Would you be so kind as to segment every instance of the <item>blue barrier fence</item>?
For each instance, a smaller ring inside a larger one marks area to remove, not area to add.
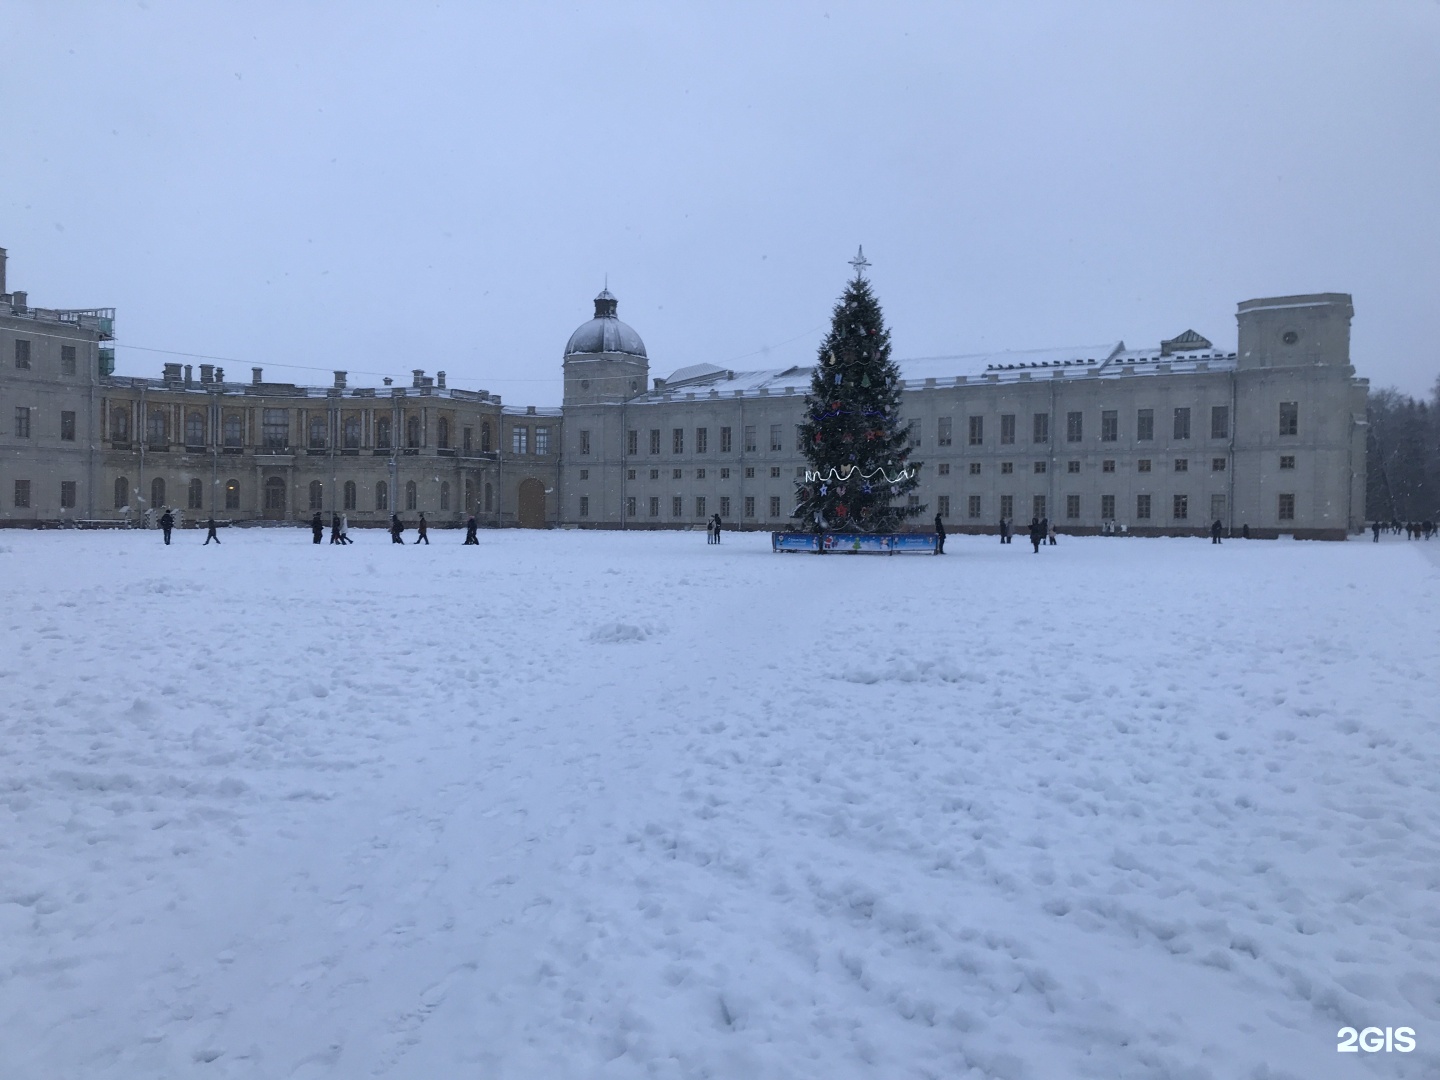
[[[935,554],[939,536],[934,533],[894,534],[772,532],[772,552],[795,552],[853,554],[895,554],[900,553]]]

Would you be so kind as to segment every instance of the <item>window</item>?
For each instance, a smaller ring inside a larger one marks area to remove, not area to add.
[[[346,481],[343,488],[343,508],[348,511],[357,509],[357,484],[353,481]]]
[[[1191,411],[1189,407],[1175,407],[1174,412],[1174,423],[1173,428],[1175,441],[1182,441],[1189,440],[1191,436],[1191,425],[1190,421]]]
[[[414,449],[421,446],[422,433],[420,416],[411,414],[406,421],[406,447]]]
[[[168,447],[168,429],[167,418],[162,408],[158,407],[153,407],[148,413],[148,443],[151,448],[164,449]]]
[[[1000,418],[1000,441],[1003,446],[1015,443],[1016,427],[1016,414],[1002,414]]]
[[[659,479],[659,469],[650,469],[649,472],[649,479],[653,481]]]
[[[76,504],[77,485],[75,481],[62,481],[60,485],[60,505],[62,509],[74,509]],[[191,482],[198,485],[199,480]]]
[[[590,430],[581,430],[579,433],[579,453],[582,455],[591,455],[591,449]],[[539,437],[539,429],[537,429],[537,454],[542,452],[538,449]]]
[[[749,479],[755,478],[755,468],[752,466],[744,468],[744,478]]]
[[[375,510],[380,511],[389,509],[388,486],[385,481],[378,481],[375,485]]]
[[[674,428],[672,431],[672,453],[676,455],[680,455],[684,453],[685,440],[683,428]]]
[[[626,499],[626,507],[625,512],[627,518],[633,518],[637,516],[637,498],[629,495]]]
[[[1229,435],[1229,407],[1222,405],[1217,405],[1211,407],[1211,439],[1226,439]]]
[[[516,426],[512,428],[512,454],[521,455],[528,453],[528,447],[529,429],[525,426]]]
[[[579,517],[589,517],[589,496],[579,496]]]
[[[1116,470],[1116,461],[1113,459],[1106,459],[1102,461],[1102,473],[1114,473]]]
[[[1002,475],[1008,475],[1013,474],[1014,466],[1012,462],[1002,462],[1000,466],[1000,471]]]
[[[1048,413],[1034,413],[1033,418],[1032,441],[1037,444],[1044,444],[1050,442],[1050,417]]]
[[[754,453],[757,449],[756,434],[756,427],[753,425],[748,425],[744,427],[744,452]]]
[[[771,478],[780,478],[780,467],[776,466],[772,466],[769,474]]]
[[[672,517],[679,518],[683,516],[683,496],[672,496]]]
[[[549,439],[550,433],[548,424],[535,427],[535,444],[534,453],[538,456],[546,456],[549,452]],[[582,436],[586,436],[586,446],[588,447],[588,432],[582,432]],[[588,448],[581,452],[588,453]]]
[[[1174,472],[1188,472],[1188,459],[1182,458],[1178,458],[1174,460]]]
[[[412,480],[407,482],[405,488],[405,508],[408,510],[416,510],[418,506],[418,490],[416,482]]]
[[[981,462],[973,462],[969,464],[968,473],[973,476],[981,474]]]
[[[945,417],[940,417],[937,422],[937,445],[943,447],[947,447],[952,445],[952,418],[947,416]]]
[[[442,481],[440,489],[440,510],[445,511],[450,510],[450,485],[448,481]]]
[[[187,448],[200,448],[204,446],[205,440],[205,424],[204,415],[197,411],[192,411],[186,414],[185,423],[185,440]]]
[[[1295,469],[1295,457],[1291,455],[1282,455],[1280,458],[1279,467],[1283,470],[1291,470]]]
[[[970,416],[968,419],[968,445],[983,445],[983,416]]]
[[[731,513],[731,499],[727,496],[721,496],[719,502],[719,512],[722,518],[728,518]]]
[[[1113,442],[1118,441],[1118,410],[1103,410],[1101,420],[1101,442]]]
[[[982,515],[982,503],[980,495],[970,495],[968,498],[968,516],[973,519],[979,519]]]
[[[1014,514],[1014,510],[1013,505],[1014,501],[1014,497],[1010,495],[1003,495],[1001,498],[1001,517],[1006,519],[1013,520]]]
[[[906,422],[906,433],[909,446],[913,448],[921,446],[921,434],[918,420],[911,419]]]
[[[13,506],[18,509],[29,508],[31,504],[30,480],[15,479],[13,487]],[[28,342],[24,343],[28,346]]]
[[[781,500],[779,496],[771,496],[769,499],[770,519],[777,519],[781,517]]]
[[[166,488],[165,481],[162,477],[157,477],[152,480],[151,491],[151,504],[152,508],[160,508],[166,505]]]
[[[1188,496],[1178,494],[1173,496],[1173,520],[1188,520]]]
[[[648,501],[648,508],[649,516],[654,517],[658,517],[660,513],[660,501],[659,497],[651,496]]]
[[[223,442],[225,447],[238,448],[243,445],[243,436],[242,417],[238,414],[227,414],[223,420]]]
[[[720,428],[720,453],[729,453],[732,449],[732,430],[729,426]]]
[[[1141,473],[1148,473],[1152,471],[1152,463],[1151,459],[1140,459],[1137,463],[1137,471]]]
[[[199,510],[203,508],[203,482],[198,478],[192,478],[189,482],[187,489],[187,508],[193,510]]]
[[[309,422],[308,429],[308,448],[313,449],[325,449],[327,440],[327,420],[322,417],[312,417]]]
[[[475,500],[475,490],[474,481],[467,478],[464,482],[464,502],[463,511],[468,514],[472,514],[476,511]]]
[[[698,495],[695,499],[695,517],[699,518],[703,518],[707,517],[706,504],[706,497]]]
[[[376,448],[387,449],[392,448],[392,419],[388,416],[380,416],[375,419]],[[488,424],[482,431],[482,441],[488,434]]]
[[[284,448],[288,446],[289,436],[288,409],[263,409],[262,414],[262,432],[263,446],[271,448]]]
[[[1211,498],[1210,513],[1210,521],[1220,520],[1223,521],[1226,515],[1226,496],[1223,494],[1212,494]]]
[[[708,428],[701,427],[696,429],[695,434],[695,454],[704,454],[708,452]]]
[[[1044,519],[1048,516],[1046,511],[1047,507],[1046,495],[1035,495],[1032,499],[1032,515],[1037,518]]]
[[[579,479],[583,481],[589,479],[589,469],[583,469],[579,471]],[[633,475],[630,477],[633,479]]]
[[[1281,402],[1279,408],[1279,435],[1284,436],[1293,436],[1298,435],[1298,402]]]
[[[770,452],[783,452],[782,433],[783,425],[773,423],[770,427]]]
[[[114,481],[113,490],[114,500],[113,507],[117,510],[129,508],[129,483],[127,478],[119,477]]]
[[[232,478],[227,481],[225,487],[225,509],[230,510],[235,510],[240,508],[240,488],[238,480]]]
[[[308,489],[309,509],[313,511],[318,511],[323,509],[323,485],[319,480],[309,482]]]
[[[911,509],[919,508],[920,504],[920,499],[918,495],[912,495],[907,496],[907,507]]]
[[[943,495],[937,497],[937,508],[938,512],[942,518],[948,518],[950,515],[950,501],[949,496]]]
[[[61,345],[61,373],[67,375],[72,375],[76,374],[77,360],[76,347],[71,345]]]
[[[449,423],[448,418],[442,416],[437,419],[437,439],[436,444],[438,448],[449,449]],[[539,440],[537,432],[537,445]]]
[[[119,442],[129,442],[129,425],[130,413],[128,409],[122,408],[117,408],[112,411],[110,433],[112,440]]]
[[[650,429],[649,434],[649,453],[655,455],[660,453],[660,429]]]
[[[469,426],[464,426],[462,430],[462,452],[467,454],[473,451],[473,428]]]
[[[948,476],[950,473],[950,463],[939,463],[937,466],[937,475],[944,476]]]
[[[1067,462],[1067,474],[1079,474],[1081,471],[1081,462],[1078,460],[1071,460]]]
[[[1212,458],[1212,472],[1222,472],[1226,470],[1226,463],[1227,459],[1223,457]]]
[[[1154,441],[1154,410],[1149,408],[1137,410],[1136,441]]]
[[[1067,442],[1082,442],[1083,434],[1083,413],[1079,411],[1069,411],[1067,415]]]
[[[725,480],[729,479],[731,471],[729,467],[720,469],[720,479]]]
[[[695,470],[695,476],[697,480],[702,480],[706,478],[706,469],[700,468]]]
[[[266,481],[264,491],[264,505],[266,510],[277,511],[284,511],[286,504],[286,490],[284,478],[272,477]]]
[[[486,482],[484,486],[484,510],[488,513],[493,510],[493,488],[491,483]]]
[[[482,422],[481,429],[481,444],[480,448],[482,453],[487,453],[491,451],[491,428],[489,422]]]
[[[1151,516],[1151,496],[1148,494],[1141,494],[1136,496],[1136,516],[1137,520],[1149,520]]]
[[[15,437],[20,438],[30,438],[30,407],[18,406],[15,410]]]
[[[343,442],[344,448],[355,449],[360,447],[361,439],[361,422],[359,417],[354,415],[345,417],[343,424]],[[470,449],[469,441],[470,429],[466,427],[466,450]]]
[[[679,480],[683,478],[683,470],[678,468],[672,470],[672,480]]]
[[[638,456],[638,430],[627,430],[626,445],[626,453],[630,456]]]
[[[1278,495],[1278,516],[1280,521],[1293,521],[1295,518],[1295,498],[1294,494],[1283,493]]]
[[[1042,474],[1046,473],[1048,465],[1047,461],[1043,460],[1038,460],[1033,463],[1033,470],[1035,474]]]
[[[748,519],[752,519],[756,516],[755,509],[755,498],[752,496],[746,496],[744,499],[744,517]]]
[[[17,339],[14,344],[15,368],[20,369],[31,369],[31,341],[23,339]],[[27,494],[27,501],[24,505],[29,506]]]
[[[1071,520],[1078,519],[1081,515],[1081,511],[1080,507],[1081,503],[1080,496],[1076,494],[1071,494],[1066,496],[1066,517]]]
[[[61,441],[76,441],[76,413],[72,411],[61,411],[60,435]]]
[[[1101,495],[1101,514],[1102,520],[1114,520],[1115,514],[1116,497],[1112,494],[1110,495]]]

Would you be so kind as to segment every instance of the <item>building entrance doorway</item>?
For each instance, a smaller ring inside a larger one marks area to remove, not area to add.
[[[286,480],[281,477],[270,477],[265,481],[264,490],[264,510],[263,515],[266,520],[281,520],[285,519],[286,503]]]
[[[545,493],[544,484],[539,480],[531,478],[521,482],[518,491],[518,522],[522,528],[544,528],[546,524],[545,515]]]

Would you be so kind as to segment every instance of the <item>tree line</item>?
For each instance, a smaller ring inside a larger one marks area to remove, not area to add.
[[[1367,405],[1367,517],[1372,520],[1433,521],[1440,519],[1440,377],[1427,400],[1414,398],[1390,387],[1370,391]]]

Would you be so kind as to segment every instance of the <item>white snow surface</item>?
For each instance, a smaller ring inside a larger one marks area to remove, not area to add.
[[[1053,549],[951,536],[944,558],[772,555],[766,536],[730,534],[715,548],[698,533],[489,532],[467,549],[456,531],[398,550],[375,532],[348,548],[314,547],[303,530],[226,530],[219,549],[186,530],[166,549],[156,533],[0,533],[0,689],[0,1076],[10,1080],[170,1078],[917,1078],[1261,1080],[1440,1075],[1439,545],[1065,538]],[[1343,1025],[1414,1026],[1414,1053],[1336,1054]]]

